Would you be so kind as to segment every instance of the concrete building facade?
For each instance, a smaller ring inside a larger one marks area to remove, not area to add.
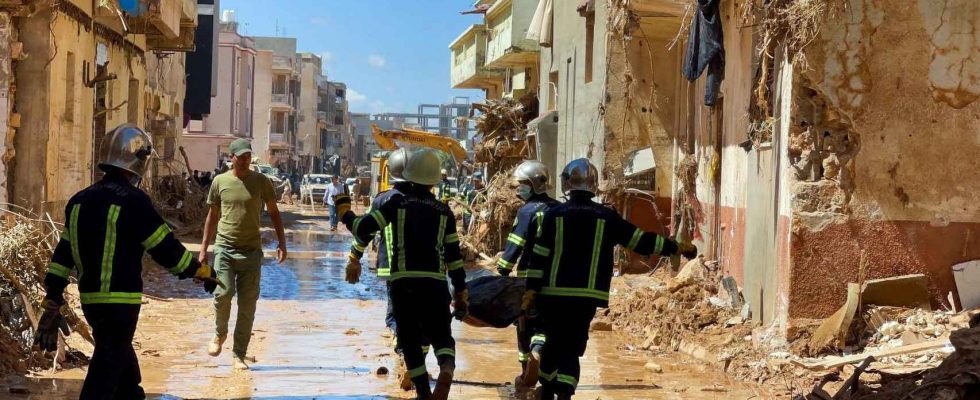
[[[191,121],[184,135],[185,146],[191,169],[203,171],[213,171],[226,159],[228,145],[236,138],[252,138],[254,77],[257,51],[253,40],[249,37],[241,35],[238,30],[238,23],[233,20],[221,21],[217,50],[218,54],[217,95],[211,101],[211,112],[199,121]]]
[[[299,72],[300,92],[297,117],[297,152],[305,166],[312,169],[314,165],[320,164],[323,156],[320,150],[318,122],[319,98],[319,82],[322,78],[322,69],[320,57],[310,53],[299,53],[297,57],[299,64]]]
[[[192,50],[197,18],[194,1],[167,2],[151,10],[123,8],[118,1],[94,2],[70,0],[26,14],[19,2],[8,2],[2,6],[20,17],[6,19],[0,11],[0,36],[5,30],[8,35],[0,43],[0,71],[7,71],[7,82],[0,72],[0,91],[6,91],[9,83],[16,85],[16,96],[2,96],[9,111],[12,105],[17,113],[3,112],[0,125],[12,128],[5,136],[4,150],[5,199],[18,205],[59,216],[68,198],[100,176],[95,160],[106,133],[118,124],[129,123],[151,130],[159,150],[165,149],[168,137],[177,145],[173,125],[183,120],[179,86],[182,73],[161,74],[160,63],[168,63],[173,70],[182,68],[179,56],[167,61],[157,59],[159,52],[180,52]],[[157,75],[148,81],[148,68]],[[119,16],[126,20],[127,32]],[[31,133],[18,136],[18,130]]]
[[[651,148],[656,162],[656,176],[644,192],[615,199],[621,204],[657,204],[635,215],[649,227],[693,240],[706,256],[739,282],[755,320],[785,334],[799,321],[827,317],[845,302],[847,283],[909,274],[925,274],[934,307],[947,307],[958,298],[952,266],[978,258],[976,185],[980,174],[971,164],[980,146],[949,146],[980,133],[978,90],[968,70],[972,53],[951,37],[980,11],[975,3],[958,2],[945,12],[942,3],[918,2],[887,8],[872,0],[847,0],[844,10],[831,8],[819,22],[819,33],[804,47],[779,36],[760,52],[764,32],[758,15],[743,21],[745,13],[735,1],[722,0],[719,7],[725,53],[724,78],[712,105],[706,105],[706,77],[689,82],[681,76],[686,36],[672,46],[685,14],[686,1],[614,2],[607,20],[619,22],[607,27],[605,91],[574,112],[587,112],[604,96],[603,186],[632,185],[623,165],[633,151]],[[563,40],[561,3],[555,5],[555,49]],[[935,160],[942,159],[942,174],[922,173],[936,170]],[[594,2],[598,19],[602,2]]]
[[[296,38],[274,37],[254,37],[257,49],[272,51],[272,71],[271,104],[269,110],[270,119],[269,163],[283,171],[298,169],[307,164],[302,164],[297,154],[298,113],[301,93],[301,83],[300,77],[301,65],[297,58]]]

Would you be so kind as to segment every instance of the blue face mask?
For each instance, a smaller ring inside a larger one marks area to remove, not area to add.
[[[523,184],[521,184],[517,189],[518,196],[525,201],[529,199],[533,194],[532,188],[530,186]]]

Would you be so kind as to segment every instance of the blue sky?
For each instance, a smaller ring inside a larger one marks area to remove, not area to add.
[[[450,62],[449,43],[470,25],[481,21],[481,15],[460,15],[459,11],[471,8],[473,0],[221,0],[221,9],[235,9],[241,32],[254,36],[274,36],[297,37],[298,51],[319,54],[324,60],[324,69],[329,79],[346,83],[349,90],[348,98],[352,112],[415,112],[417,104],[450,102],[453,96],[469,96],[472,102],[483,97],[481,91],[452,89],[449,82]]]

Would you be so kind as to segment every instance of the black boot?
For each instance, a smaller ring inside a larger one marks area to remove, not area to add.
[[[455,362],[454,358],[446,358],[440,361],[440,371],[432,397],[433,400],[447,400],[455,370]]]
[[[428,378],[427,374],[411,379],[417,394],[417,399],[422,400],[430,400],[432,397],[432,393],[429,385]]]
[[[557,396],[557,400],[571,400],[572,396],[571,394],[558,394]]]

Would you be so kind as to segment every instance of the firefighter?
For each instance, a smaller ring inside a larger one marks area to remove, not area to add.
[[[367,214],[379,209],[388,202],[403,197],[410,189],[412,184],[404,179],[403,172],[408,155],[408,149],[400,148],[389,154],[387,161],[388,173],[395,182],[392,188],[378,194],[372,202]],[[378,278],[385,281],[388,299],[385,320],[386,325],[394,335],[397,330],[391,298],[390,269],[388,259],[387,242],[386,238],[393,234],[389,224],[378,237],[376,264]],[[346,281],[352,284],[358,283],[361,272],[361,266],[360,261],[368,244],[372,239],[362,242],[355,237],[352,242],[346,269]],[[412,390],[412,383],[408,376],[407,371],[402,371],[400,387],[405,390]],[[392,344],[396,353],[401,356],[402,352],[396,336]],[[423,356],[428,353],[429,347],[427,340],[423,340]]]
[[[597,191],[597,170],[586,158],[570,161],[561,174],[562,188],[568,197],[567,202],[555,206],[543,214],[539,238],[532,251],[527,290],[523,304],[527,308],[534,302],[540,315],[540,326],[548,340],[542,350],[539,377],[542,387],[542,399],[570,399],[576,389],[580,372],[579,359],[587,348],[589,328],[597,307],[607,307],[613,266],[613,249],[617,244],[642,255],[669,255],[680,254],[688,258],[696,257],[697,248],[688,243],[678,243],[673,240],[643,231],[625,220],[614,210],[593,201]]]
[[[349,210],[349,197],[338,194],[338,211],[344,216],[342,220],[360,243],[367,243],[373,234],[390,227],[386,245],[390,269],[390,292],[396,326],[397,339],[401,346],[405,363],[419,399],[447,400],[455,368],[455,345],[450,328],[452,316],[460,320],[466,317],[468,302],[462,256],[460,251],[454,216],[448,205],[438,200],[431,192],[432,186],[440,182],[440,159],[434,150],[422,149],[409,156],[402,176],[413,184],[402,197],[390,200],[368,214],[358,217]],[[423,338],[427,338],[432,344],[440,369],[435,390],[430,390],[422,346]],[[446,275],[452,280],[454,312],[450,315],[450,298]]]
[[[200,263],[175,237],[168,226],[154,209],[149,197],[137,186],[144,172],[152,150],[150,137],[134,125],[124,124],[111,131],[101,148],[99,168],[106,174],[101,180],[74,195],[65,207],[65,229],[51,259],[44,282],[47,292],[42,303],[43,311],[34,342],[44,351],[53,351],[57,346],[59,328],[67,335],[66,323],[59,310],[65,303],[63,295],[73,269],[77,271],[78,288],[84,316],[94,332],[95,348],[80,395],[81,399],[143,399],[146,395],[140,386],[141,376],[136,353],[132,343],[141,306],[143,282],[141,277],[143,252],[149,253],[154,260],[180,279],[191,278],[204,282],[205,291],[212,293],[217,285],[214,273],[208,265]]]
[[[441,179],[437,182],[436,189],[436,195],[437,199],[443,202],[448,204],[452,197],[452,184],[449,180],[447,170],[443,169],[439,172],[441,172]]]
[[[517,185],[518,196],[526,203],[519,209],[511,232],[508,236],[507,243],[502,256],[497,262],[497,270],[501,276],[509,276],[516,266],[518,278],[529,278],[528,266],[530,262],[532,250],[536,242],[541,219],[545,211],[560,203],[547,194],[550,179],[546,166],[538,161],[527,159],[514,170],[513,178]],[[517,325],[518,359],[522,367],[522,373],[515,381],[515,386],[524,388],[533,387],[537,382],[541,348],[544,344],[545,337],[537,328],[532,313],[520,320]]]

